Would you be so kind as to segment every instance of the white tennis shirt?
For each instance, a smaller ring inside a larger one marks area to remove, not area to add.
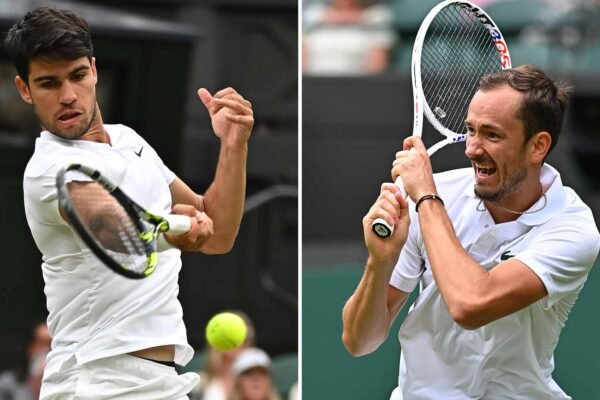
[[[122,125],[104,125],[111,139],[111,145],[82,140],[64,140],[46,131],[42,132],[35,145],[35,151],[26,168],[24,176],[24,196],[26,217],[34,239],[43,256],[42,268],[47,300],[49,330],[53,339],[45,376],[56,374],[64,361],[74,354],[79,364],[98,359],[161,345],[176,345],[175,362],[184,366],[191,358],[194,350],[188,345],[181,306],[178,300],[178,274],[181,267],[180,250],[172,249],[160,253],[157,269],[150,277],[140,280],[130,280],[117,274],[102,264],[80,240],[74,231],[63,219],[59,213],[55,179],[58,170],[69,163],[80,163],[98,170],[144,208],[156,211],[169,212],[171,208],[171,196],[169,186],[176,176],[164,164],[149,144],[131,129]]]
[[[403,291],[411,293],[419,282],[422,290],[398,332],[402,350],[400,362],[399,384],[405,400],[500,399],[520,400],[549,399],[570,399],[555,382],[551,375],[554,368],[553,353],[564,325],[600,249],[600,237],[591,212],[572,189],[563,186],[558,172],[547,164],[542,167],[541,181],[547,195],[547,206],[538,212],[523,215],[513,222],[495,224],[489,213],[476,210],[479,200],[474,194],[474,174],[471,168],[459,169],[435,175],[437,189],[443,199],[458,238],[470,256],[488,270],[510,256],[520,260],[539,276],[549,293],[546,297],[517,312],[474,330],[465,330],[454,322],[434,281],[419,226],[418,217],[412,206],[409,235],[389,284]],[[541,199],[529,209],[536,210],[544,204]]]

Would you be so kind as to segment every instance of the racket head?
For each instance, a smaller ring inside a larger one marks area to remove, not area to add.
[[[79,164],[71,164],[58,171],[56,182],[60,205],[71,225],[82,240],[105,265],[122,276],[133,279],[142,279],[152,274],[158,261],[157,238],[159,233],[168,229],[168,224],[160,217],[145,211],[98,171]]]
[[[419,124],[418,137],[422,130],[422,114],[424,114],[435,129],[448,138],[430,148],[430,155],[446,144],[464,141],[467,137],[464,124],[470,102],[479,86],[479,81],[482,76],[500,71],[511,67],[511,60],[507,45],[498,27],[483,9],[467,1],[447,0],[435,6],[425,18],[418,31],[413,49],[412,68],[413,93],[415,102],[415,110],[419,110],[421,114]]]
[[[447,137],[427,149],[429,156],[448,144],[461,142],[467,139],[464,123],[470,102],[478,88],[481,77],[488,74],[511,68],[511,60],[507,45],[498,27],[484,10],[468,1],[446,0],[435,6],[427,15],[418,30],[413,49],[411,67],[414,107],[413,136],[422,137],[424,114],[433,127]],[[387,238],[393,234],[394,227],[389,225],[384,219],[379,218],[372,222],[372,230],[381,238]],[[402,191],[406,199],[406,192],[399,176],[395,183]]]

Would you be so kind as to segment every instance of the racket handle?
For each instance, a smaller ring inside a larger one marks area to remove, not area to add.
[[[169,226],[166,232],[178,235],[187,233],[191,227],[191,218],[185,215],[169,214],[162,217],[168,222]]]
[[[385,219],[381,218],[376,218],[372,223],[372,229],[376,235],[383,239],[390,237],[394,231],[394,226],[389,224]],[[399,175],[395,182],[396,186],[400,189],[401,194],[405,200],[408,196],[401,177]]]

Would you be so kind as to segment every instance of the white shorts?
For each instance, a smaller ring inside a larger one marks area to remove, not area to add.
[[[93,361],[82,365],[77,365],[74,356],[65,362],[58,372],[44,377],[40,396],[40,400],[102,400],[106,399],[125,400],[188,400],[187,394],[198,385],[200,378],[198,374],[193,373],[177,374],[175,368],[148,360],[125,354]]]

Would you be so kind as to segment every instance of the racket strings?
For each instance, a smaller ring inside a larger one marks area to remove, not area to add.
[[[464,117],[466,113],[466,109],[469,100],[474,92],[473,90],[466,90],[466,88],[475,88],[481,72],[473,69],[472,65],[476,65],[476,60],[469,59],[480,55],[472,52],[461,53],[455,52],[443,55],[452,68],[445,69],[445,74],[441,76],[437,83],[432,79],[431,82],[435,82],[442,90],[437,92],[437,101],[431,107],[436,114],[438,119],[444,121],[444,125],[452,131],[457,133],[462,131]],[[457,31],[453,38],[453,42],[465,36],[464,32]],[[451,66],[462,65],[462,74],[455,72],[460,70]],[[471,43],[475,43],[475,39],[467,36]],[[488,34],[484,33],[484,35],[479,35],[484,37]]]
[[[148,268],[147,261],[147,245],[142,238],[140,233],[152,228],[144,226],[143,231],[136,223],[121,204],[100,184],[93,182],[69,182],[68,187],[73,208],[82,224],[87,230],[92,239],[108,254],[125,269],[141,273]]]
[[[479,57],[471,51],[461,51],[461,48],[456,49],[455,46],[449,47],[447,42],[458,43],[465,41],[475,44],[474,49],[480,48],[482,40],[489,40],[489,36],[485,29],[476,30],[472,28],[474,21],[466,19],[465,12],[459,12],[454,15],[461,18],[461,23],[457,24],[452,21],[447,15],[441,14],[439,18],[443,18],[443,24],[438,20],[432,29],[435,42],[430,48],[435,54],[438,60],[447,60],[450,67],[462,66],[466,73],[466,77],[473,76],[473,72],[472,67]],[[445,92],[440,95],[443,99],[448,92],[452,93],[457,89],[463,77],[459,74],[455,73],[456,68],[442,68],[443,74],[440,78],[449,82],[443,87]],[[450,38],[443,43],[440,47],[440,38],[445,36]],[[437,25],[441,25],[441,32],[436,32]],[[440,49],[445,51],[440,55]],[[438,66],[438,71],[443,66]]]
[[[464,122],[470,101],[477,89],[480,77],[486,74],[499,71],[501,67],[500,57],[487,29],[471,12],[456,5],[449,5],[440,11],[432,21],[424,39],[421,56],[421,78],[424,97],[434,117],[447,129],[458,134],[465,133]]]
[[[453,94],[462,92],[464,86],[472,86],[477,83],[478,75],[477,71],[473,69],[473,65],[477,61],[472,59],[479,56],[471,51],[446,51],[442,54],[437,50],[441,48],[446,50],[451,49],[446,42],[444,47],[441,47],[439,41],[440,35],[447,36],[454,43],[460,43],[461,40],[471,43],[476,43],[490,36],[484,31],[471,29],[472,21],[465,21],[464,17],[464,12],[457,14],[462,20],[460,24],[442,24],[442,28],[441,33],[436,35],[434,27],[434,33],[436,40],[435,46],[430,46],[435,52],[435,56],[439,59],[445,59],[451,68],[444,68],[443,73],[439,78],[446,83],[441,86],[442,91],[438,93],[438,98],[444,100],[450,96],[456,98]],[[453,128],[460,127],[463,119],[459,112],[462,105],[460,102],[447,103],[451,107],[443,112],[448,116],[448,125]],[[439,111],[443,109],[438,106],[433,108],[438,110],[437,114],[438,118],[442,118]],[[452,67],[462,66],[463,73],[456,73],[462,71]],[[479,43],[474,45],[475,48],[480,47]],[[460,122],[455,118],[451,117],[460,117]],[[431,84],[436,82],[432,79],[430,79]],[[448,22],[447,18],[444,22]]]

